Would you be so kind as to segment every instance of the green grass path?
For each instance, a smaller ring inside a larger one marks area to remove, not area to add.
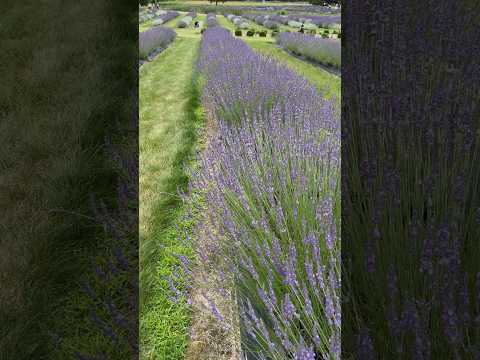
[[[182,203],[176,194],[178,187],[183,188],[188,184],[188,178],[184,170],[189,163],[196,145],[197,131],[200,124],[198,93],[193,81],[193,71],[201,38],[179,37],[152,62],[146,64],[141,68],[139,89],[140,107],[140,230],[141,308],[140,317],[141,359],[182,360],[186,345],[189,316],[186,306],[172,304],[165,293],[168,287],[162,276],[169,276],[176,261],[171,252],[184,253],[189,251],[178,245],[177,235],[175,226],[182,212]]]

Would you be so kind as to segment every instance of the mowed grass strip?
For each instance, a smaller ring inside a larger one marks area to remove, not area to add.
[[[314,65],[296,58],[292,56],[280,48],[275,44],[269,41],[260,41],[255,38],[244,38],[249,45],[255,50],[263,54],[274,57],[275,59],[289,67],[301,75],[308,79],[311,83],[315,85],[320,92],[324,93],[326,98],[335,97],[337,102],[340,103],[341,95],[341,78]]]
[[[190,317],[186,306],[172,303],[168,296],[168,287],[165,277],[170,275],[176,260],[172,253],[181,253],[188,254],[189,250],[179,245],[176,227],[182,216],[182,203],[177,194],[179,189],[185,188],[188,183],[188,177],[185,172],[197,144],[197,133],[200,123],[199,97],[194,77],[194,70],[200,39],[179,37],[162,53],[153,62],[145,64],[141,69],[139,90],[140,104],[140,274],[141,301],[140,316],[140,343],[141,359],[183,360]]]

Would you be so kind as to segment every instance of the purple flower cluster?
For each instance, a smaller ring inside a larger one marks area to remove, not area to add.
[[[154,51],[159,48],[164,48],[174,40],[176,36],[174,29],[163,27],[155,27],[139,34],[139,55],[140,59],[145,59]]]
[[[279,45],[285,49],[293,53],[304,57],[312,61],[339,69],[341,65],[341,44],[338,40],[325,39],[310,35],[297,33],[291,33],[283,32],[277,36],[276,40]]]
[[[246,351],[255,351],[270,359],[312,359],[319,358],[340,359],[340,305],[340,207],[339,174],[340,129],[339,112],[333,100],[326,100],[302,77],[271,59],[257,54],[243,42],[231,36],[227,30],[220,28],[206,29],[202,42],[198,66],[205,79],[202,101],[206,110],[214,116],[218,130],[203,154],[201,170],[194,177],[194,187],[204,192],[205,200],[212,222],[220,233],[210,237],[213,245],[200,251],[215,251],[219,260],[217,264],[222,272],[234,274]],[[207,255],[199,253],[199,259],[206,259]]]

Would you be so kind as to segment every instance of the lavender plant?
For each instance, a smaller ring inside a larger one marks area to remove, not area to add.
[[[322,64],[334,67],[338,69],[341,65],[341,45],[339,41],[320,38],[309,35],[297,33],[281,33],[276,39],[278,44],[287,50],[299,55],[303,56],[308,59]]]
[[[209,28],[218,26],[218,22],[216,18],[216,14],[214,13],[208,13],[206,17],[206,26]]]
[[[480,66],[471,58],[478,58],[480,34],[470,8],[461,2],[410,2],[403,4],[374,1],[367,4],[349,3],[344,10],[349,22],[348,41],[342,75],[348,85],[341,91],[348,100],[342,110],[342,262],[344,266],[343,282],[342,327],[344,357],[363,359],[480,359],[480,248],[479,244],[480,202],[478,187],[480,170],[479,151],[479,126]],[[356,16],[361,10],[365,16]]]
[[[249,27],[249,26],[248,22],[244,20],[241,16],[237,16],[230,14],[229,15],[225,15],[226,18],[234,24],[237,28],[241,29],[245,29]]]
[[[242,342],[246,352],[257,359],[340,359],[340,245],[339,138],[340,132],[339,113],[332,101],[327,101],[303,78],[269,58],[263,57],[253,51],[242,41],[234,39],[226,29],[214,28],[204,32],[198,66],[205,80],[203,96],[204,106],[217,120],[218,132],[203,154],[201,170],[194,177],[193,187],[204,194],[211,222],[219,232],[210,237],[208,247],[198,243],[198,259],[203,262],[211,260],[223,279],[227,279],[226,274],[234,274],[234,284],[241,321]],[[229,288],[229,281],[219,281],[219,288]],[[218,311],[214,311],[218,319],[223,319]]]
[[[197,15],[195,12],[188,12],[187,15],[177,22],[177,27],[180,28],[185,28],[191,25],[191,24],[193,20]]]
[[[171,20],[179,16],[179,13],[176,11],[169,11],[159,16],[157,16],[153,22],[153,25],[156,26],[162,25]]]
[[[139,34],[139,56],[141,60],[147,59],[150,54],[154,51],[159,48],[164,48],[174,40],[176,36],[175,30],[169,28],[161,27],[155,27]]]

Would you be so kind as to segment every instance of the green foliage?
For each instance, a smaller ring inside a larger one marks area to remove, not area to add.
[[[242,30],[238,29],[236,29],[235,32],[235,36],[242,36]]]
[[[247,36],[252,37],[255,35],[255,30],[248,30],[246,34]]]

